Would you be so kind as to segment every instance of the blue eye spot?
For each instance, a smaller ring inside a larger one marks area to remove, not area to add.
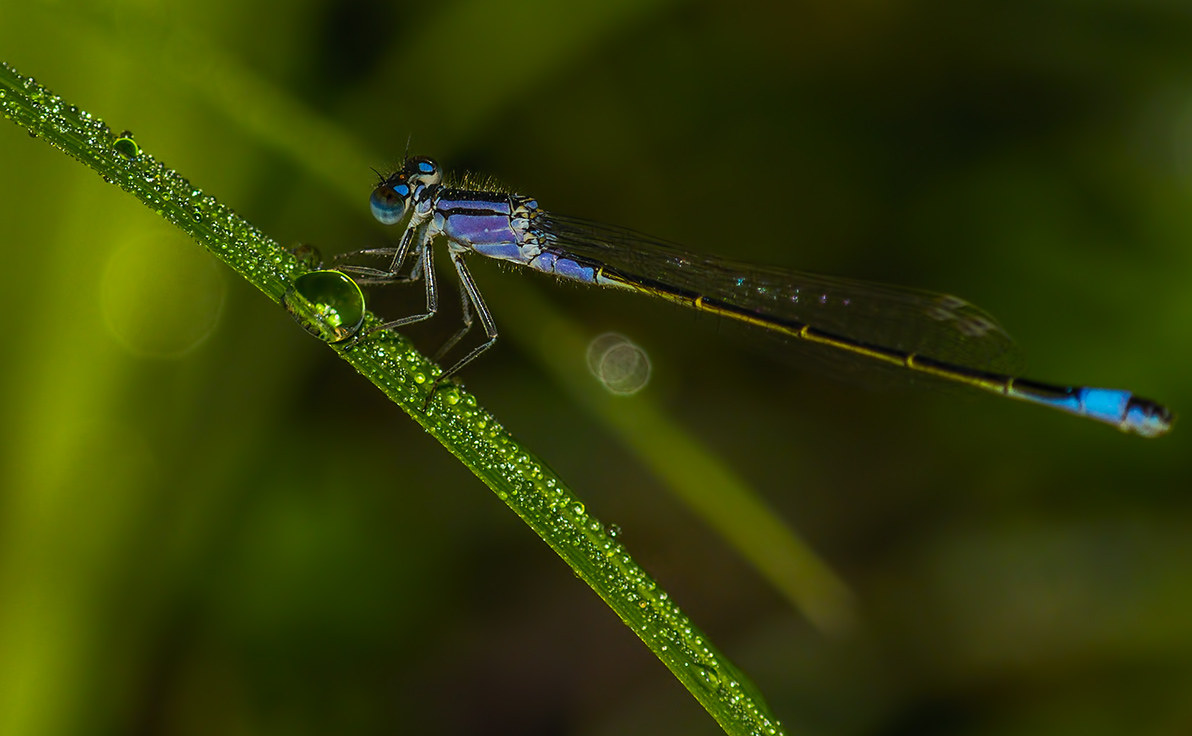
[[[375,189],[370,198],[370,206],[373,216],[380,222],[387,225],[395,225],[403,218],[410,189],[407,185],[401,184],[396,187],[380,186]]]
[[[441,173],[436,162],[429,158],[425,157],[416,157],[409,160],[406,165],[405,170],[410,176],[412,181],[424,184],[428,186],[439,184],[441,180]]]

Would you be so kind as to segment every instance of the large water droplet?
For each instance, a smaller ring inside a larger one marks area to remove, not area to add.
[[[141,151],[140,147],[135,141],[131,132],[126,130],[119,134],[113,143],[113,148],[121,155],[130,160],[134,159],[140,155]]]
[[[338,343],[347,340],[356,334],[362,326],[365,314],[365,304],[363,295],[358,285],[350,278],[338,270],[311,271],[298,277],[283,297],[283,304],[299,324],[312,334],[329,343]]]

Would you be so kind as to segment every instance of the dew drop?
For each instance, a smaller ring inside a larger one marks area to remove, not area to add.
[[[340,271],[327,270],[309,272],[297,278],[283,297],[283,303],[292,316],[310,333],[329,343],[340,343],[350,338],[358,332],[364,320],[365,306],[363,294],[357,284]]]
[[[113,144],[113,148],[126,159],[133,160],[142,153],[140,148],[133,138],[133,134],[129,131],[125,130],[119,134]]]
[[[319,250],[316,246],[308,244],[300,244],[288,250],[298,261],[300,265],[310,269],[317,269],[321,267],[322,263],[322,258]]]
[[[718,673],[714,669],[697,664],[693,664],[693,669],[698,683],[703,687],[711,692],[715,692],[719,690],[721,686],[721,679]]]

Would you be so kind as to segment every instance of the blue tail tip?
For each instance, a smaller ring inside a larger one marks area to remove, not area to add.
[[[1165,406],[1149,400],[1135,397],[1131,398],[1126,408],[1125,417],[1120,427],[1125,431],[1134,433],[1144,437],[1156,437],[1164,435],[1172,428],[1175,418],[1173,413]]]

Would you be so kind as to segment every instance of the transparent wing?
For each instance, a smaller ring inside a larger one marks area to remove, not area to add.
[[[1015,343],[989,314],[957,297],[908,288],[744,263],[692,253],[674,244],[629,230],[544,212],[535,220],[550,248],[561,255],[607,267],[628,276],[648,280],[685,293],[706,296],[779,320],[800,322],[837,335],[876,346],[915,353],[960,366],[1007,375],[1021,375],[1025,361]]]

